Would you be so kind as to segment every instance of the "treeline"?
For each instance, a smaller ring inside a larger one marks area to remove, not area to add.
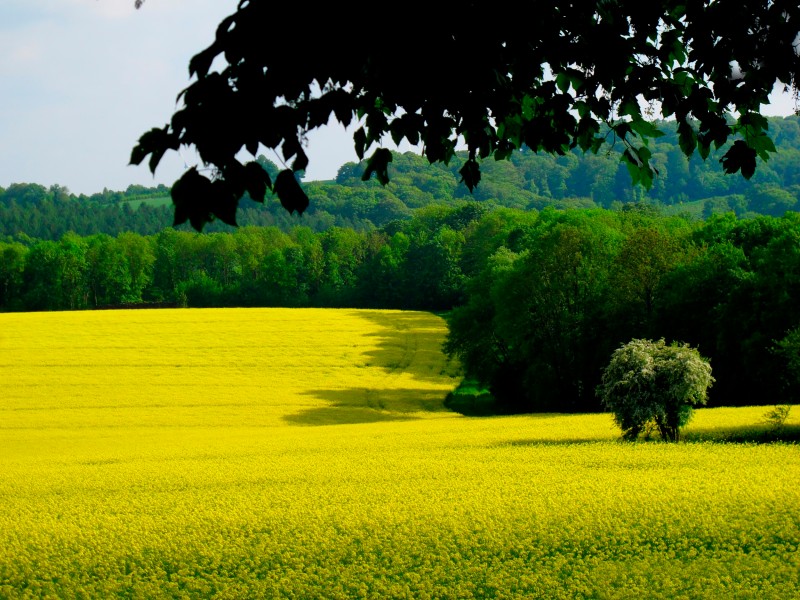
[[[778,151],[766,162],[761,162],[752,180],[724,174],[718,158],[722,151],[713,153],[705,161],[695,154],[688,162],[680,150],[674,124],[660,123],[666,135],[651,141],[652,163],[659,172],[650,191],[631,185],[630,177],[616,150],[596,155],[573,152],[561,156],[541,155],[525,150],[514,153],[508,161],[488,161],[482,164],[482,180],[472,194],[460,181],[459,171],[467,155],[459,152],[449,165],[431,164],[415,153],[397,154],[389,167],[390,183],[384,187],[374,180],[362,182],[365,163],[347,163],[341,167],[335,181],[301,182],[312,203],[303,216],[287,214],[275,197],[260,205],[244,197],[237,217],[239,226],[271,226],[288,234],[293,227],[305,226],[318,233],[334,226],[362,231],[377,229],[395,220],[410,218],[416,210],[431,204],[454,205],[464,201],[476,201],[490,206],[539,211],[548,205],[558,208],[611,208],[620,204],[644,202],[670,207],[674,213],[686,209],[700,218],[732,211],[742,218],[762,214],[777,216],[800,209],[800,117],[771,117],[768,123]],[[12,237],[21,233],[41,239],[57,240],[69,231],[85,236],[102,233],[114,236],[125,231],[153,236],[174,221],[168,187],[129,186],[125,191],[76,196],[61,186],[46,187],[33,183],[17,183],[0,190],[0,237]],[[207,232],[233,232],[233,228],[217,221],[207,226]],[[257,159],[273,178],[279,169],[263,155]],[[189,224],[177,229],[190,232]]]
[[[74,196],[61,186],[45,187],[39,184],[15,183],[4,189],[0,188],[0,239],[7,239],[22,234],[40,239],[57,240],[68,232],[86,236],[97,234],[116,235],[123,232],[131,232],[143,235],[153,235],[172,225],[174,214],[169,188],[163,185],[153,188],[130,186],[123,192],[113,192],[106,190],[99,194]],[[362,230],[374,228],[374,223],[347,210],[337,216],[320,209],[311,210],[301,217],[296,214],[290,216],[275,198],[260,205],[246,197],[241,200],[237,218],[240,226],[276,227],[285,232],[300,224],[318,232],[334,226]],[[208,232],[233,232],[236,228],[217,221],[204,228]],[[188,223],[174,228],[180,231],[193,231]],[[375,218],[375,210],[370,210],[370,217]]]
[[[23,238],[0,243],[0,310],[63,310],[145,305],[374,307],[450,311],[448,351],[460,357],[469,374],[488,386],[504,411],[588,411],[601,409],[593,391],[614,348],[636,337],[685,341],[710,359],[717,381],[711,391],[711,405],[773,404],[797,401],[800,357],[800,214],[739,219],[732,212],[702,221],[664,215],[641,203],[618,209],[587,209],[524,211],[466,202],[451,206],[433,205],[417,210],[412,218],[392,221],[380,229],[365,231],[333,227],[319,233],[300,225],[285,233],[276,227],[243,227],[235,231],[203,234],[166,229],[147,237],[130,231],[117,236],[64,234],[58,241]]]
[[[477,203],[465,203],[457,207],[428,206],[412,219],[392,222],[380,230],[364,231],[335,227],[319,232],[298,225],[286,233],[275,227],[241,227],[230,232],[201,233],[168,228],[148,237],[129,231],[115,237],[102,233],[83,237],[71,232],[56,240],[42,240],[24,236],[0,244],[0,311],[74,310],[126,305],[168,304],[193,307],[230,306],[331,306],[448,309],[462,300],[464,272],[458,262],[465,243],[465,228],[488,210]]]

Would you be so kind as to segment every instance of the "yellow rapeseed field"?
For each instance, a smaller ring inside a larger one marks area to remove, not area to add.
[[[765,407],[698,410],[682,443],[622,443],[609,415],[540,415],[483,418],[458,416],[443,407],[444,396],[458,384],[458,367],[440,353],[446,324],[433,314],[416,312],[294,309],[180,309],[19,314],[0,314],[0,598],[548,598],[653,598],[800,599],[800,452],[794,443],[724,443],[725,432],[760,425]]]

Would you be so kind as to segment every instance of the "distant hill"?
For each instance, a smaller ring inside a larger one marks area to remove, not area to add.
[[[396,154],[390,166],[390,183],[384,187],[374,180],[361,181],[366,163],[344,163],[335,180],[302,182],[312,204],[302,216],[287,214],[275,197],[262,204],[244,198],[237,217],[239,225],[276,226],[285,231],[300,223],[320,232],[334,226],[363,230],[378,228],[393,220],[409,218],[417,209],[432,204],[455,204],[470,198],[491,207],[501,206],[526,210],[552,207],[611,207],[618,203],[648,202],[662,206],[667,213],[684,213],[700,218],[731,211],[742,217],[760,214],[779,216],[800,206],[800,116],[769,118],[770,130],[778,152],[767,162],[760,163],[752,180],[724,173],[718,159],[723,150],[714,151],[705,161],[696,155],[687,160],[679,148],[675,127],[669,122],[658,123],[666,135],[651,141],[652,163],[659,171],[651,191],[631,185],[630,177],[616,150],[595,155],[574,152],[559,156],[537,154],[525,150],[514,153],[510,160],[482,162],[482,181],[471,194],[457,174],[467,155],[461,151],[449,165],[429,164],[425,158],[412,152]],[[23,235],[41,239],[58,239],[69,230],[81,235],[104,233],[114,235],[127,230],[148,236],[172,225],[173,217],[169,188],[163,185],[152,188],[133,185],[124,190],[75,195],[57,184],[48,188],[35,183],[15,183],[0,191],[0,236],[7,238]],[[276,165],[261,155],[258,160],[268,172],[277,173]],[[206,231],[230,231],[230,227],[217,221],[207,226]]]

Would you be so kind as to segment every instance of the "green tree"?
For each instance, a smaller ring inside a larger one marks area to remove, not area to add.
[[[209,246],[209,251],[211,262],[207,270],[210,276],[221,284],[222,289],[231,289],[241,272],[240,257],[237,251],[236,240],[232,234],[222,232],[218,232],[210,235]]]
[[[367,254],[358,274],[359,302],[361,306],[372,308],[406,308],[406,288],[402,277],[404,261],[410,245],[407,235],[402,232],[397,232],[390,238],[386,232],[378,232],[368,235]]]
[[[464,244],[463,233],[452,230],[445,225],[429,235],[424,233],[413,237],[406,253],[401,276],[404,286],[403,299],[407,308],[434,310],[445,310],[460,302],[463,290],[463,276],[459,266],[461,250]]]
[[[388,184],[392,151],[381,146],[387,137],[396,143],[422,144],[428,162],[449,164],[461,139],[468,153],[458,173],[470,191],[480,183],[483,159],[507,159],[520,148],[564,156],[571,150],[598,152],[608,144],[616,144],[634,183],[650,186],[655,174],[647,141],[662,134],[651,117],[674,118],[682,154],[707,158],[713,149],[726,148],[719,158],[724,172],[752,177],[759,159],[767,159],[775,149],[761,111],[776,84],[794,87],[800,72],[800,57],[796,45],[800,19],[800,5],[792,0],[687,3],[683,0],[612,0],[535,5],[535,19],[509,19],[500,27],[486,20],[498,7],[473,0],[444,8],[410,0],[378,25],[371,10],[343,14],[339,5],[281,4],[255,0],[239,2],[237,10],[221,22],[210,45],[190,59],[189,75],[196,78],[180,95],[182,103],[168,123],[144,133],[131,152],[131,164],[147,162],[154,172],[165,153],[190,145],[215,174],[213,181],[192,167],[172,187],[176,223],[190,222],[197,230],[215,218],[234,225],[239,199],[245,194],[260,202],[271,189],[290,213],[303,212],[309,202],[296,177],[309,166],[305,146],[308,133],[334,119],[346,125],[361,120],[352,137],[360,159],[377,144],[361,177]],[[255,156],[262,146],[280,151],[288,168],[270,177]],[[295,23],[314,32],[314,44],[304,48]],[[411,31],[419,43],[405,45],[402,52],[386,40],[406,38]]]
[[[611,337],[606,316],[609,272],[617,233],[595,215],[550,211],[540,213],[539,223],[519,244],[518,253],[502,245],[487,262],[487,267],[467,284],[467,301],[451,312],[445,351],[460,359],[468,374],[488,388],[504,411],[520,412],[593,410],[599,408],[593,394]]]
[[[785,385],[791,390],[789,397],[792,402],[796,403],[800,394],[800,351],[800,325],[789,331],[783,338],[775,342],[773,350],[780,358],[783,361]]]
[[[118,244],[116,239],[106,234],[99,234],[89,238],[87,253],[88,273],[87,277],[92,306],[112,306],[134,301],[131,291],[132,279],[127,259],[122,246]]]
[[[141,302],[146,289],[152,282],[153,265],[155,261],[155,255],[153,247],[152,238],[147,238],[135,232],[120,232],[116,238],[116,243],[125,257],[130,278],[128,301],[133,302]]]
[[[497,296],[491,292],[496,285],[509,275],[518,256],[502,245],[487,259],[485,268],[467,283],[467,301],[450,312],[447,318],[448,333],[443,349],[450,356],[458,357],[468,377],[476,379],[480,384],[489,388],[501,411],[524,412],[526,403],[523,381],[526,357],[520,355],[503,336],[497,321]]]
[[[672,343],[668,345],[663,338],[655,342],[647,339],[634,339],[615,350],[608,365],[603,372],[601,382],[596,391],[604,406],[613,413],[615,422],[622,430],[624,439],[634,440],[654,426],[665,441],[678,441],[680,431],[689,421],[695,406],[704,405],[707,400],[707,391],[714,381],[712,376],[710,363],[700,355],[699,351],[686,344]]]
[[[464,230],[465,241],[461,257],[461,267],[465,277],[471,277],[476,275],[486,268],[488,259],[501,247],[505,247],[513,251],[520,251],[520,242],[525,237],[525,232],[533,227],[537,220],[537,211],[525,211],[510,209],[498,208],[485,214],[479,219],[468,223]]]
[[[782,216],[788,210],[794,210],[798,203],[798,198],[789,191],[781,187],[775,186],[756,185],[749,189],[745,195],[748,205],[748,210],[761,214],[775,216]]]
[[[365,256],[366,244],[366,237],[362,234],[351,229],[338,227],[334,227],[320,234],[320,239],[324,256],[324,262],[322,280],[318,294],[318,302],[324,306],[351,306],[356,292],[357,272]]]
[[[203,270],[199,270],[192,273],[188,279],[180,281],[177,286],[176,295],[189,307],[217,307],[222,305],[223,288],[219,281],[215,280]]]
[[[675,234],[656,226],[655,222],[652,224],[636,227],[621,244],[619,251],[613,262],[611,281],[614,302],[618,318],[626,324],[625,329],[634,335],[649,335],[655,324],[654,314],[661,289],[661,280],[677,265],[681,255],[680,241]],[[632,336],[626,335],[625,340]]]
[[[64,303],[64,308],[72,310],[86,308],[88,303],[88,292],[86,284],[87,262],[86,256],[87,248],[87,243],[82,237],[72,232],[67,232],[60,240],[61,254],[61,283],[62,289],[60,295]]]
[[[293,259],[301,266],[299,274],[299,284],[303,289],[304,294],[308,296],[309,301],[313,302],[320,288],[324,274],[324,251],[319,237],[309,227],[299,226],[290,231],[292,240],[301,253],[302,257]]]
[[[264,271],[261,282],[261,288],[262,292],[260,302],[263,306],[303,306],[307,301],[307,292],[299,286],[299,276],[302,269],[302,251],[295,246],[288,246],[283,248],[274,248],[268,251],[263,260]]]
[[[49,310],[62,310],[66,308],[62,293],[63,257],[60,245],[56,241],[45,240],[36,242],[31,246],[25,257],[25,263],[23,279],[23,301],[27,311]]]
[[[155,260],[153,264],[153,296],[156,301],[181,303],[184,299],[178,296],[179,283],[189,279],[192,273],[197,270],[191,249],[193,240],[196,234],[188,232],[167,228],[155,236],[154,247]]]
[[[21,302],[21,298],[26,257],[28,250],[26,246],[18,242],[5,243],[0,241],[0,311],[15,310],[20,310],[24,308]]]
[[[510,272],[492,291],[496,313],[496,329],[524,366],[523,385],[525,399],[530,409],[568,411],[593,409],[592,389],[600,366],[597,361],[598,351],[608,344],[608,332],[604,330],[609,271],[615,236],[613,230],[595,226],[600,224],[588,220],[584,222],[556,222],[532,238]]]

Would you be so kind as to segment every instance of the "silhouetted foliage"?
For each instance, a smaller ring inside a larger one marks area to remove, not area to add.
[[[342,11],[339,5],[274,4],[261,0],[241,0],[236,11],[219,24],[214,41],[190,60],[189,75],[195,79],[179,95],[182,104],[167,124],[145,132],[131,152],[131,164],[146,162],[154,172],[164,154],[186,145],[195,147],[211,178],[191,168],[172,188],[176,223],[190,222],[198,231],[211,221],[235,222],[236,206],[246,191],[255,202],[264,202],[266,190],[273,190],[289,213],[304,212],[310,201],[295,178],[309,166],[304,144],[308,133],[334,119],[345,125],[360,121],[352,139],[360,160],[377,144],[360,174],[387,186],[394,153],[381,146],[385,137],[421,145],[427,162],[450,164],[460,139],[467,145],[467,155],[457,172],[468,190],[479,190],[485,159],[508,159],[521,148],[562,157],[575,150],[597,154],[614,143],[632,181],[650,189],[661,166],[647,142],[664,134],[652,117],[675,119],[681,155],[706,159],[714,150],[725,149],[719,160],[724,173],[753,177],[759,159],[766,160],[775,149],[761,108],[777,83],[794,89],[800,73],[800,5],[796,2],[750,0],[690,3],[679,0],[610,0],[529,6],[531,18],[511,18],[499,27],[486,22],[498,7],[482,2],[464,2],[454,8],[409,1],[376,24],[374,11]],[[285,168],[273,177],[254,167],[261,147],[280,150]],[[406,39],[411,31],[417,41],[399,48],[391,40]],[[303,47],[298,27],[314,38]],[[618,182],[609,171],[603,177],[612,189]]]

